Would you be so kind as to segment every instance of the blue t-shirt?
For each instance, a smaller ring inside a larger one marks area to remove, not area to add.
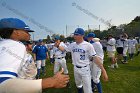
[[[46,59],[47,55],[46,56],[46,52],[48,52],[48,48],[47,50],[46,46],[42,45],[38,45],[34,47],[36,48],[33,49],[33,53],[37,54],[36,55],[36,60],[42,60]]]

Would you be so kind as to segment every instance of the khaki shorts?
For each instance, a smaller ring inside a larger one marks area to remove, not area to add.
[[[0,84],[0,93],[42,93],[42,79],[35,80],[31,80],[19,79],[15,78],[17,79],[9,79],[5,81]]]
[[[108,51],[108,57],[115,57],[115,51]]]

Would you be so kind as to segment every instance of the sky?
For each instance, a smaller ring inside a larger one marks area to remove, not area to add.
[[[80,27],[86,30],[89,29],[97,29],[104,30],[108,28],[109,27],[108,22],[112,25],[116,25],[117,26],[121,24],[126,24],[130,22],[137,16],[140,16],[140,8],[139,3],[140,5],[140,0],[0,0],[0,19],[9,17],[18,18],[24,21],[31,29],[35,30],[35,32],[31,34],[31,38],[35,40],[41,39],[45,39],[48,35],[57,34],[61,34],[65,36],[69,36],[78,27]]]

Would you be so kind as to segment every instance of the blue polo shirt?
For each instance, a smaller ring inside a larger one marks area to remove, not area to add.
[[[46,59],[47,55],[46,56],[46,52],[48,52],[48,48],[47,50],[46,46],[42,45],[38,45],[34,47],[36,48],[33,49],[33,53],[37,54],[36,55],[36,60],[42,60]]]

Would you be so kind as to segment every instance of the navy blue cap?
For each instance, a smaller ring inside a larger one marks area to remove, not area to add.
[[[56,35],[54,39],[56,40],[60,40],[60,36],[57,35],[57,37]]]
[[[28,25],[27,25],[21,20],[17,18],[4,18],[0,20],[0,29],[9,28],[17,29],[21,29],[29,32],[34,32],[34,31],[30,29]]]
[[[43,39],[39,39],[38,42],[43,42]]]
[[[74,33],[74,35],[84,35],[85,33],[85,31],[81,28],[77,28]]]
[[[97,36],[92,32],[88,34],[87,37],[93,37],[93,38]]]

